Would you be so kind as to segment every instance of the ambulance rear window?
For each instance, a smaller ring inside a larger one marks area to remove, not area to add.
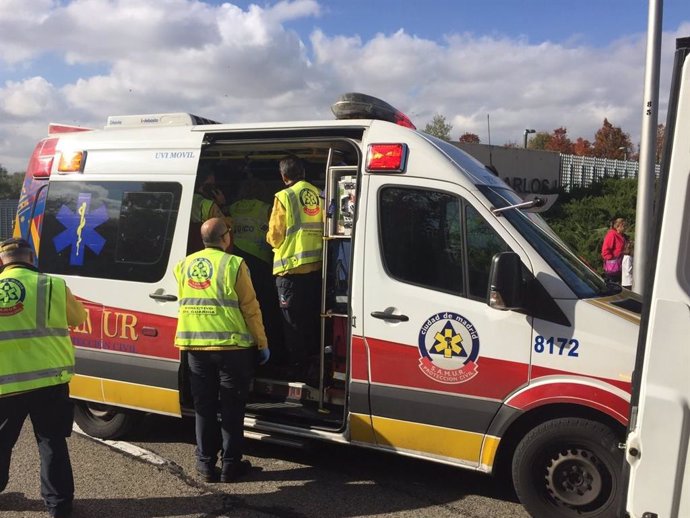
[[[156,282],[163,277],[167,269],[175,222],[178,210],[181,190],[180,184],[171,182],[70,182],[51,182],[48,192],[39,255],[39,268],[48,273],[145,282]]]

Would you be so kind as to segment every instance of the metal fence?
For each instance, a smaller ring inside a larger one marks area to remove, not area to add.
[[[566,191],[570,191],[573,187],[586,187],[599,180],[606,178],[637,178],[639,167],[639,162],[635,161],[617,160],[562,154],[560,156],[560,184]],[[660,171],[660,166],[657,164],[654,169],[657,176]]]
[[[18,205],[18,200],[0,200],[0,241],[8,238],[12,236],[12,229]]]

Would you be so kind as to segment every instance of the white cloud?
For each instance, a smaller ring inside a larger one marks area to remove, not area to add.
[[[496,35],[449,34],[440,42],[412,36],[408,28],[366,39],[352,34],[328,34],[316,29],[307,40],[289,28],[291,23],[312,17],[317,25],[323,10],[316,0],[282,1],[266,8],[255,4],[244,10],[230,3],[208,4],[198,0],[73,0],[1,0],[0,5],[0,74],[11,71],[13,80],[0,81],[0,163],[11,171],[23,169],[36,142],[43,137],[49,121],[98,127],[112,114],[188,111],[226,122],[330,118],[329,104],[345,91],[360,91],[381,97],[409,114],[420,129],[438,112],[453,124],[453,138],[465,132],[476,133],[487,143],[487,114],[491,114],[491,143],[521,142],[524,127],[546,132],[565,125],[571,138],[592,138],[605,117],[631,134],[636,143],[640,128],[645,41],[643,34],[630,36],[603,48],[587,47],[576,34],[565,43],[537,42]],[[673,34],[665,34],[660,105],[663,123],[674,37],[690,33],[687,22]]]

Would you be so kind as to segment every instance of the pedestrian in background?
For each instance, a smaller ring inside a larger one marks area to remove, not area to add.
[[[73,407],[69,397],[68,383],[74,374],[74,349],[67,327],[80,325],[87,317],[83,306],[73,295],[62,279],[41,273],[33,266],[34,255],[28,241],[13,238],[0,243],[0,261],[3,265],[0,274],[0,493],[8,485],[11,454],[27,415],[31,420],[40,455],[41,493],[50,516],[56,518],[67,518],[71,515],[74,496],[73,474],[66,440],[71,434],[73,419]]]
[[[201,238],[206,248],[187,257],[175,266],[175,276],[178,282],[179,312],[175,345],[186,352],[190,371],[192,395],[195,409],[196,453],[196,469],[206,482],[231,482],[246,474],[251,468],[249,461],[243,459],[244,417],[250,384],[257,361],[262,365],[268,361],[270,353],[262,321],[261,312],[247,267],[243,259],[226,252],[233,246],[231,230],[222,218],[211,218],[201,225]],[[219,474],[216,464],[220,452],[222,468]],[[221,423],[217,419],[220,411]]]
[[[318,355],[320,344],[320,314],[323,222],[323,200],[320,195],[320,189],[305,180],[305,169],[298,157],[288,156],[279,161],[279,171],[286,188],[276,193],[270,219],[266,240],[273,248],[273,273],[276,277],[279,304],[283,315],[285,344],[289,357],[289,376],[305,381],[312,385],[316,382],[315,369],[309,369],[308,357]]]
[[[604,277],[610,281],[620,284],[621,280],[621,270],[624,246],[627,239],[624,232],[627,225],[624,218],[615,218],[612,222],[612,224],[604,238],[602,245],[601,254],[603,261]]]

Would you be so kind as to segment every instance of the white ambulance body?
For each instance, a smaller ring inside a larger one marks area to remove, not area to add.
[[[77,372],[70,389],[78,404],[77,421],[87,432],[104,438],[124,435],[144,412],[181,416],[191,412],[184,356],[173,346],[177,308],[173,265],[191,251],[199,226],[190,223],[195,180],[200,172],[210,170],[230,201],[239,195],[246,181],[260,181],[269,202],[282,186],[277,164],[284,155],[297,155],[306,165],[307,179],[323,189],[329,213],[324,225],[324,254],[319,383],[311,386],[285,378],[270,364],[257,372],[245,424],[260,433],[342,442],[404,454],[488,473],[511,468],[518,497],[536,517],[612,517],[619,502],[623,453],[618,447],[628,423],[631,381],[641,301],[607,284],[568,250],[537,214],[512,205],[525,204],[506,184],[458,147],[369,113],[357,118],[355,101],[347,120],[248,124],[211,124],[187,115],[112,117],[106,129],[85,131],[59,126],[37,146],[27,172],[15,232],[33,242],[41,270],[64,277],[89,310],[89,320],[71,333],[77,350]],[[280,358],[279,333],[268,337],[275,358]],[[261,300],[265,320],[270,319],[269,302]],[[273,283],[252,273],[254,284]]]
[[[626,446],[626,457],[631,469],[627,499],[627,512],[633,518],[682,518],[690,516],[690,348],[688,344],[690,329],[690,61],[690,37],[677,40],[676,58],[665,135],[666,140],[659,189],[653,246],[647,271],[647,285],[635,373],[634,396],[629,433]]]

